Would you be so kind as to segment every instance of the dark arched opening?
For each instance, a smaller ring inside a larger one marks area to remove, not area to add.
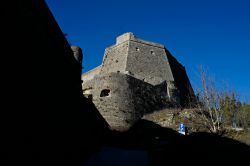
[[[101,92],[100,97],[106,97],[110,95],[110,90],[108,89],[103,89]]]

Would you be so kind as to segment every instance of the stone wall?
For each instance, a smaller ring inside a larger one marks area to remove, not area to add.
[[[93,79],[95,75],[101,74],[105,74],[113,72],[118,72],[129,75],[142,81],[142,82],[146,82],[152,85],[157,85],[167,81],[167,87],[168,97],[177,105],[181,107],[186,107],[190,101],[195,100],[194,93],[186,73],[185,69],[170,53],[164,46],[160,44],[147,41],[136,38],[132,33],[125,33],[117,38],[116,44],[110,47],[105,50],[105,54],[102,65],[93,71],[87,73],[82,76],[83,81]]]
[[[119,130],[123,130],[129,128],[132,123],[131,122],[135,121],[138,117],[135,116],[135,112],[133,103],[132,98],[131,90],[129,89],[129,85],[127,81],[127,76],[117,73],[108,73],[110,74],[99,75],[94,79],[83,84],[83,92],[88,98],[91,94],[91,97],[95,105],[102,115],[113,129]],[[103,95],[102,92],[105,92],[106,89],[107,93]]]
[[[134,41],[130,41],[129,44],[129,50],[127,59],[126,70],[127,71],[131,72],[133,76],[139,79],[149,83],[153,85],[156,85],[161,83],[164,81],[174,81],[173,75],[172,75],[170,66],[169,65],[168,59],[165,53],[164,47],[160,47],[158,46],[152,45],[142,42]]]
[[[97,75],[100,73],[101,67],[102,66],[99,66],[89,71],[81,76],[82,81],[85,82],[92,79]]]
[[[105,54],[102,65],[101,74],[113,72],[121,72],[125,74],[129,74],[134,77],[154,85],[160,84],[164,81],[174,81],[173,74],[172,74],[168,59],[163,45],[138,39],[131,33],[125,33],[117,38],[116,44],[110,47],[105,50]]]
[[[176,60],[167,49],[165,49],[166,53],[167,57],[168,55],[169,62],[173,75],[175,81],[175,85],[177,89],[175,96],[178,96],[178,101],[179,99],[180,106],[185,107],[189,107],[193,106],[196,102],[196,98],[192,87],[188,77],[186,71],[185,67]]]
[[[135,39],[135,35],[134,37],[133,33],[129,32],[127,33],[126,33],[122,35],[117,37],[116,40],[116,45],[120,44],[124,42],[126,42],[130,40],[134,40]]]
[[[112,129],[121,130],[126,130],[130,127],[139,119],[145,114],[167,107],[171,107],[172,106],[167,93],[167,82],[154,86],[135,78],[131,76],[120,73],[110,73],[106,74],[97,76],[92,80],[88,81],[83,84],[83,92],[85,96],[91,99],[94,103],[102,115],[110,125]],[[103,96],[102,92],[106,92],[107,93]]]
[[[185,103],[188,103],[188,95],[192,96],[193,92],[184,67],[166,50],[164,46],[160,44],[142,40],[137,38],[131,33],[126,33],[116,38],[116,44],[106,49],[102,65],[97,71],[91,71],[83,75],[83,91],[86,96],[92,99],[97,108],[113,129],[124,130],[128,129],[128,128],[145,114],[165,108],[180,107],[186,106]]]
[[[105,50],[105,53],[103,61],[101,70],[101,74],[103,74],[113,72],[125,72],[126,64],[128,53],[128,42],[123,42],[123,43],[110,47]]]
[[[167,84],[168,83],[164,82],[161,84],[154,86],[133,77],[128,77],[128,81],[130,86],[129,88],[131,89],[133,96],[133,100],[135,108],[135,110],[140,116],[148,113],[151,112],[162,109],[162,108],[169,107],[170,105],[170,100],[167,93]]]

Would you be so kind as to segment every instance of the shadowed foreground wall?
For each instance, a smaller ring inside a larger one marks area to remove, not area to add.
[[[2,94],[3,118],[1,127],[3,128],[4,148],[0,148],[7,155],[8,163],[14,165],[47,165],[51,164],[58,165],[69,165],[73,163],[77,165],[97,148],[101,142],[100,140],[109,127],[96,109],[93,104],[83,97],[81,86],[81,66],[76,60],[68,43],[53,17],[47,6],[43,0],[16,0],[1,4],[6,10],[4,13],[4,37],[2,38],[5,43],[2,48],[8,52],[1,55],[2,59],[6,66],[3,71],[2,80],[4,84]]]

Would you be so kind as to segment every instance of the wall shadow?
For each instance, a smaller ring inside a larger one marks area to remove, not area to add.
[[[81,83],[81,67],[74,57],[73,53],[64,35],[47,6],[44,0],[15,0],[13,1],[3,1],[2,5],[4,9],[3,32],[2,39],[4,42],[2,49],[1,61],[5,63],[1,80],[3,84],[2,99],[1,131],[3,147],[1,149],[6,156],[8,165],[81,165],[84,160],[100,147],[102,143],[102,139],[109,127],[92,103],[83,97]]]

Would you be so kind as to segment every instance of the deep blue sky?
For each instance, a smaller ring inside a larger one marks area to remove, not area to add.
[[[250,92],[250,1],[248,0],[122,0],[46,0],[47,3],[63,32],[67,34],[67,38],[70,44],[80,46],[83,50],[84,57],[83,61],[84,71],[85,72],[101,64],[105,48],[115,43],[115,38],[125,32],[132,32],[139,38],[163,44],[186,68],[188,74],[192,84],[194,87],[198,86],[197,66],[201,65],[205,66],[218,82],[226,82],[231,88],[239,93],[243,96],[249,96]]]

